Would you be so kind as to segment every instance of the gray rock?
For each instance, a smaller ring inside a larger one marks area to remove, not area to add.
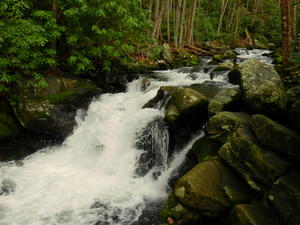
[[[273,67],[262,63],[255,59],[250,59],[239,65],[240,75],[240,83],[243,95],[245,102],[252,110],[262,112],[276,112],[279,110],[285,110],[286,104],[286,95],[285,91],[284,86],[279,75]]]

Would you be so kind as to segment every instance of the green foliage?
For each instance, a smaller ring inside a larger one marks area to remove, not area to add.
[[[139,7],[140,0],[125,1],[121,0],[112,0],[108,1],[96,0],[56,0],[56,6],[57,10],[51,10],[53,2],[49,0],[44,1],[30,0],[2,0],[0,8],[0,91],[8,91],[11,83],[15,82],[17,78],[16,74],[19,73],[30,78],[28,85],[41,88],[47,85],[42,75],[44,71],[55,70],[61,66],[68,67],[72,73],[81,74],[89,70],[96,69],[110,70],[112,66],[112,62],[117,59],[126,65],[130,60],[127,54],[134,50],[136,44],[145,40],[144,30],[149,27],[150,24]]]
[[[292,56],[290,60],[291,63],[293,63],[292,69],[296,69],[300,70],[300,52],[294,52],[293,51]]]

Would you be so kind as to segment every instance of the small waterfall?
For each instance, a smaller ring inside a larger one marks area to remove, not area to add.
[[[87,112],[79,112],[76,118],[77,124],[72,134],[61,145],[44,148],[26,158],[21,162],[0,162],[0,225],[127,225],[131,224],[144,225],[158,224],[154,222],[140,222],[139,218],[148,205],[166,198],[168,189],[168,182],[172,172],[182,164],[186,154],[198,136],[193,139],[180,151],[172,159],[168,159],[169,136],[166,125],[162,120],[164,113],[162,109],[156,108],[142,108],[146,103],[155,96],[160,86],[186,86],[211,80],[210,74],[202,69],[198,70],[175,70],[157,71],[146,90],[141,90],[142,78],[129,83],[126,92],[115,94],[104,94],[97,98],[91,103]],[[226,75],[214,77],[214,81],[226,83],[227,79]]]

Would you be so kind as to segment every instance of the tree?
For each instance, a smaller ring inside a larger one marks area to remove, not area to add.
[[[283,52],[283,65],[285,65],[285,66],[289,64],[289,60],[291,56],[292,48],[292,37],[291,18],[291,2],[288,0],[280,0],[281,11],[282,21],[282,30],[283,42],[282,46]]]

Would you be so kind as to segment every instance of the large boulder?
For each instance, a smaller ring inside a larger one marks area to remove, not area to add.
[[[286,225],[299,225],[300,223],[300,173],[292,172],[282,177],[277,180],[272,187],[269,193],[268,200],[272,207],[274,207],[284,221]]]
[[[250,59],[239,65],[240,77],[240,83],[244,98],[245,102],[250,109],[254,111],[263,112],[275,112],[285,110],[286,104],[286,93],[283,84],[279,75],[273,67],[262,63],[255,59]]]
[[[295,102],[292,106],[289,111],[289,115],[291,122],[295,127],[297,129],[300,131],[300,98],[299,100]]]
[[[45,76],[45,80],[48,85],[46,88],[33,88],[27,86],[27,80],[23,79],[20,79],[18,85],[19,86],[18,91],[17,103],[14,108],[15,113],[19,121],[23,127],[31,131],[56,135],[63,137],[67,136],[72,130],[75,124],[75,120],[74,120],[77,109],[88,103],[89,98],[101,92],[93,83],[87,80],[65,78],[63,77]]]
[[[236,88],[226,88],[217,93],[216,96],[211,99],[209,103],[208,109],[209,113],[213,115],[217,113],[226,110],[236,109],[239,103],[240,95],[240,90]]]
[[[190,113],[188,112],[196,108],[203,109],[204,109],[204,111],[208,104],[208,101],[206,97],[200,93],[189,88],[177,88],[175,92],[173,93],[173,97],[174,103],[178,109],[180,113]]]
[[[232,136],[232,135],[238,128],[243,127],[249,126],[250,121],[252,117],[248,114],[243,112],[232,112],[224,111],[218,113],[212,117],[210,119],[206,125],[205,130],[209,137],[211,139],[223,144],[224,143],[226,142],[228,138]]]
[[[249,129],[242,128],[235,131],[235,137],[230,138],[229,142],[224,145],[219,151],[219,155],[238,173],[239,173],[249,186],[255,190],[261,192],[265,192],[267,188],[271,186],[278,177],[282,175],[287,171],[289,167],[288,162],[282,159],[273,152],[263,148],[255,138]]]
[[[20,133],[21,127],[20,125],[14,116],[13,113],[8,106],[8,105],[2,102],[1,104],[0,102],[0,141],[17,136]]]
[[[232,224],[237,225],[279,225],[281,224],[278,219],[278,218],[270,208],[262,204],[255,202],[254,203],[248,204],[239,204],[235,206],[231,212],[231,216]]]
[[[281,152],[290,156],[294,158],[300,159],[300,135],[294,131],[274,121],[263,115],[258,114],[253,116],[252,117],[251,122],[251,126],[256,136],[261,143],[271,149]]]
[[[221,160],[217,159],[218,160],[211,160],[200,163],[178,180],[175,186],[175,195],[179,202],[186,206],[199,211],[199,215],[206,217],[214,217],[219,216],[225,213],[236,204],[247,202],[249,199],[248,188],[224,165]]]

